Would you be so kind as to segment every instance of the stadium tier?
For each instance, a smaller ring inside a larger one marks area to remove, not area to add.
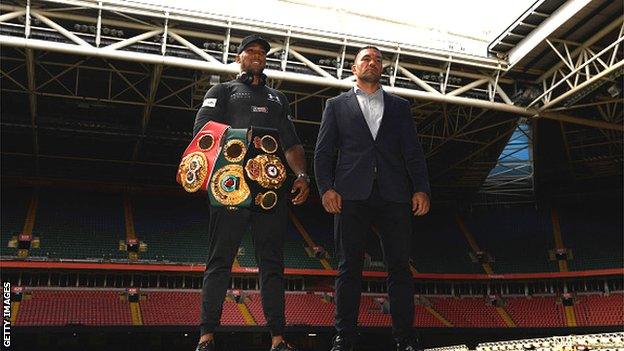
[[[125,290],[61,289],[27,289],[24,293],[18,309],[13,310],[17,315],[16,326],[117,325],[185,326],[198,324],[201,293],[197,290],[160,290],[146,289],[139,292],[139,311],[141,318],[133,321],[131,307]],[[496,308],[490,305],[484,297],[469,297],[427,296],[428,306],[417,304],[414,311],[415,317],[414,326],[425,328],[463,327],[468,328],[505,328],[506,324]],[[514,297],[504,297],[506,303],[504,308],[517,328],[567,327],[562,305],[556,296]],[[307,326],[328,327],[333,325],[335,306],[328,294],[306,292],[286,292],[286,320],[288,326]],[[597,294],[577,296],[574,305],[579,326],[624,326],[624,294],[619,292],[606,296]],[[260,295],[258,291],[236,291],[228,293],[228,297],[224,303],[221,323],[225,326],[246,326],[265,325],[266,321],[263,313]],[[358,323],[364,327],[389,327],[391,323],[387,294],[362,294]]]
[[[540,327],[551,327],[566,326],[564,310],[562,305],[558,303],[556,297],[550,296],[536,296],[529,299],[518,297],[511,297],[506,299],[506,309],[511,317],[519,327],[529,327],[533,326]]]
[[[467,228],[474,237],[481,250],[492,255],[494,260],[491,265],[494,272],[516,273],[523,272],[545,272],[557,270],[557,265],[549,261],[548,250],[555,246],[553,238],[553,228],[549,211],[539,210],[532,207],[519,207],[511,210],[507,209],[490,209],[486,212],[474,213],[462,216]]]
[[[314,269],[323,269],[319,259],[310,255],[306,250],[306,243],[301,234],[297,230],[290,220],[288,227],[286,237],[284,243],[284,262],[285,266],[291,268]]]
[[[138,240],[147,244],[147,251],[139,253],[139,258],[163,261],[178,262],[205,262],[208,249],[208,214],[209,208],[204,199],[196,197],[182,198],[175,197],[165,198],[156,196],[150,197],[134,197],[130,202],[134,221],[134,231]]]
[[[563,245],[570,250],[573,257],[569,264],[573,270],[597,269],[612,267],[624,267],[624,260],[622,250],[624,246],[624,237],[621,233],[624,227],[622,203],[611,203],[609,204],[594,204],[584,207],[566,205],[560,207],[558,213],[561,225],[561,230],[563,237]]]
[[[128,260],[129,253],[119,249],[127,240],[136,239],[141,249],[137,248],[138,261],[174,263],[204,263],[208,247],[207,232],[209,220],[209,209],[203,198],[194,196],[176,196],[138,195],[127,197],[121,194],[43,188],[37,191],[21,188],[3,188],[2,205],[2,258],[14,258],[18,256],[14,237],[29,229],[33,239],[39,239],[39,247],[30,249],[28,256],[40,259]],[[624,267],[622,229],[621,207],[606,204],[590,209],[569,205],[537,210],[533,207],[511,207],[459,215],[441,210],[435,211],[423,218],[416,218],[412,248],[412,266],[420,273],[490,273],[534,273],[560,271],[557,259],[576,271]],[[304,207],[293,209],[284,243],[285,267],[301,269],[336,269],[336,259],[333,253],[333,218],[321,210],[320,204],[308,204]],[[383,254],[377,231],[373,227],[365,236],[365,271],[384,271]],[[238,264],[243,267],[257,267],[252,232],[243,237],[237,256]],[[313,250],[324,250],[327,254],[319,254]],[[559,224],[558,232],[553,221]]]
[[[608,325],[622,325],[624,321],[624,297],[620,294],[613,294],[608,296],[594,295],[577,295],[574,307],[577,323],[581,326],[588,326],[605,324]]]
[[[420,272],[443,273],[483,273],[481,266],[471,261],[468,253],[470,248],[454,220],[452,216],[446,214],[434,212],[423,218],[417,218],[415,221],[415,230],[413,238],[413,253],[412,258],[414,267]]]
[[[173,292],[154,291],[144,294],[143,300],[140,302],[143,325],[198,325],[200,320],[199,306],[201,306],[201,297],[200,293],[187,291],[181,292]],[[238,308],[236,303],[230,299],[226,299],[223,304],[222,325],[245,325],[245,321]]]
[[[445,316],[450,323],[457,327],[462,327],[471,328],[480,327],[501,328],[506,326],[504,321],[497,312],[495,307],[487,303],[483,297],[446,298],[434,297],[430,299],[433,308],[438,311],[441,315]]]
[[[1,256],[11,256],[16,254],[16,249],[8,247],[8,240],[22,233],[26,222],[27,214],[33,191],[29,188],[8,188],[2,189],[0,219],[1,223],[0,228],[0,234],[3,241],[0,250]]]
[[[119,241],[126,238],[125,232],[124,211],[122,198],[115,194],[109,194],[46,189],[39,191],[38,204],[33,229],[33,235],[40,237],[40,249],[33,251],[33,255],[56,259],[92,259],[96,260],[109,259],[120,259],[127,256],[118,251]]]
[[[16,326],[61,326],[76,325],[99,326],[132,325],[129,303],[120,298],[120,291],[92,291],[51,290],[43,291],[33,291],[31,295],[21,302],[16,322]]]
[[[238,261],[241,267],[257,267],[255,256],[255,251],[251,235],[252,234],[248,232],[242,237],[241,244],[238,251],[237,258]]]

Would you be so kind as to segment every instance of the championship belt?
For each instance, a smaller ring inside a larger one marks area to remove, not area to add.
[[[178,168],[176,179],[179,184],[188,192],[193,193],[199,190],[208,191],[208,182],[220,148],[221,140],[224,134],[230,126],[212,121],[208,121],[200,131],[193,139],[184,152]]]
[[[257,211],[264,212],[272,210],[283,195],[283,185],[286,179],[285,158],[279,140],[279,135],[276,129],[257,127],[252,126],[247,133],[248,144],[247,151],[243,161],[244,167],[244,175],[250,190],[250,209]]]
[[[221,150],[215,161],[212,173],[209,182],[209,198],[211,205],[219,207],[249,207],[250,201],[250,190],[244,177],[243,162],[247,149],[246,140],[246,129],[239,129],[229,128],[221,140]]]

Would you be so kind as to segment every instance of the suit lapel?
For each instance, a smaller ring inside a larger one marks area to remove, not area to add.
[[[387,120],[391,117],[391,113],[393,106],[392,107],[393,101],[393,100],[389,94],[384,91],[383,94],[384,104],[384,108],[383,115],[377,134],[377,139],[379,138],[384,129],[384,125],[388,124]]]
[[[365,129],[371,140],[373,139],[373,137],[357,100],[357,98],[353,88],[349,92],[347,99],[347,104],[352,111],[357,120],[359,120],[361,125]]]

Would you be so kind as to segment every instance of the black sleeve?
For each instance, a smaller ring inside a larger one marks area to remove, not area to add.
[[[431,193],[428,174],[428,170],[423,150],[417,136],[417,132],[410,109],[408,102],[401,99],[400,116],[403,127],[401,129],[401,140],[402,150],[406,165],[407,170],[412,186],[413,192],[424,192],[431,196]]]
[[[209,89],[206,93],[202,105],[197,113],[193,129],[193,136],[195,136],[203,127],[210,120],[226,124],[226,109],[227,103],[226,99],[228,98],[227,91],[227,87],[223,84],[218,84]]]
[[[323,113],[314,154],[314,170],[318,189],[321,196],[328,190],[333,188],[334,182],[334,172],[336,149],[338,148],[339,138],[338,126],[336,122],[336,116],[334,110],[334,99],[328,99]]]
[[[289,102],[287,98],[284,94],[280,93],[280,97],[283,103],[282,114],[278,122],[278,127],[280,138],[282,145],[282,149],[285,151],[295,145],[301,144],[300,140],[296,133],[294,125],[292,119],[291,111]]]

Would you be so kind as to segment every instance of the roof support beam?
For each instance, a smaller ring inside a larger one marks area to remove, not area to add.
[[[26,61],[26,67],[28,91],[29,109],[30,113],[33,142],[33,153],[35,160],[35,165],[36,173],[39,174],[39,147],[38,142],[37,119],[37,105],[35,73],[35,61],[33,49],[25,49]]]
[[[141,131],[133,149],[133,154],[132,158],[133,162],[133,167],[138,158],[140,149],[143,141],[145,133],[147,129],[151,115],[152,110],[155,102],[156,93],[157,93],[163,69],[163,65],[155,65],[153,69],[147,100],[144,108],[141,123]]]
[[[590,47],[619,26],[624,22],[624,14],[613,21],[611,23],[584,42],[583,45],[577,48],[570,53],[570,57],[574,58],[578,56],[585,47]],[[551,76],[554,72],[558,71],[565,63],[560,61],[539,77],[536,81],[540,82],[546,79]]]
[[[513,49],[509,51],[509,68],[513,67],[516,64],[532,51],[547,38],[558,28],[591,2],[591,0],[569,0],[557,10],[518,44]]]
[[[481,154],[492,145],[497,143],[502,139],[509,137],[517,127],[517,123],[514,123],[513,127],[506,131],[502,133],[492,140],[457,162],[435,174],[431,178],[431,180],[435,181],[452,169],[456,168],[464,163]],[[512,123],[512,121],[509,122]]]
[[[107,50],[91,46],[87,47],[83,46],[35,39],[31,39],[0,35],[0,45],[4,45],[48,51],[62,52],[72,54],[122,60],[187,68],[191,69],[234,74],[238,73],[239,69],[238,65],[224,65],[220,62],[213,62],[170,56],[131,51],[115,50]],[[401,96],[436,102],[479,107],[532,117],[540,117],[548,118],[549,114],[540,111],[498,102],[465,97],[445,95],[437,91],[433,92],[399,87],[383,87],[387,91]],[[270,79],[282,80],[348,90],[353,87],[354,82],[349,81],[298,73],[267,69],[265,72]],[[622,126],[614,124],[608,129],[622,130]],[[132,88],[136,89],[123,75],[117,72]],[[584,120],[569,119],[574,123],[583,124]],[[144,99],[144,95],[138,94]]]

